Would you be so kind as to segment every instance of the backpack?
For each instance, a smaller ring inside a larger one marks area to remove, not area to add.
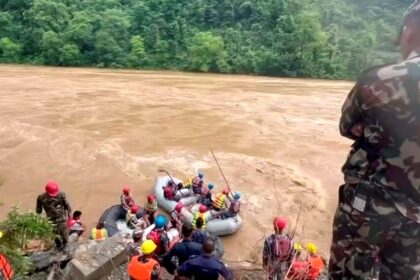
[[[273,235],[273,241],[271,244],[271,252],[273,256],[273,259],[278,261],[283,262],[288,260],[292,251],[292,243],[288,236],[284,235]]]
[[[163,187],[163,192],[165,199],[170,200],[174,200],[175,196],[175,193],[173,187],[169,186],[165,186],[167,187]]]
[[[156,250],[155,251],[156,254],[160,254],[162,251],[162,236],[163,232],[154,230],[152,230],[147,237],[147,239],[152,240],[157,246]]]

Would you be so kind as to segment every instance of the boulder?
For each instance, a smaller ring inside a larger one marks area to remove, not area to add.
[[[65,279],[70,280],[82,280],[99,279],[110,274],[114,270],[123,263],[127,261],[127,252],[126,254],[127,241],[121,235],[116,235],[103,241],[94,244],[90,244],[86,250],[79,251],[74,257],[71,262],[68,263],[64,271]]]

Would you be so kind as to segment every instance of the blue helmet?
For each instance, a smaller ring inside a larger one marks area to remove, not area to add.
[[[163,215],[159,215],[155,218],[155,222],[154,223],[156,228],[160,229],[164,227],[165,227],[167,222],[165,217]]]
[[[201,180],[204,176],[205,175],[201,172],[200,173],[199,171],[198,176]]]
[[[215,187],[214,183],[209,183],[208,185],[208,189],[211,190]]]
[[[242,195],[238,192],[235,192],[234,196],[233,197],[234,200],[240,200],[241,196]]]

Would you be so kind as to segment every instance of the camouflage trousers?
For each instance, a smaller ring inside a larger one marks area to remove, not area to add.
[[[347,199],[340,194],[340,202],[335,215],[333,226],[333,237],[329,267],[330,279],[345,280],[371,279],[372,268],[377,260],[380,266],[380,280],[412,280],[418,280],[420,272],[420,225],[401,215],[394,206],[380,195],[371,197],[363,213],[351,207],[352,198]],[[341,188],[344,193],[354,186],[346,185]]]
[[[58,222],[54,223],[54,232],[57,236],[56,240],[55,241],[57,247],[60,248],[60,249],[65,247],[68,241],[68,231],[67,227],[66,222]]]

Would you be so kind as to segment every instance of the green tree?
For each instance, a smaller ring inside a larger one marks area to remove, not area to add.
[[[141,36],[137,35],[131,38],[131,50],[129,58],[129,63],[130,67],[137,68],[138,68],[146,64],[146,54],[144,44],[144,42]]]
[[[63,45],[63,43],[60,39],[57,33],[56,33],[52,31],[48,31],[43,33],[42,40],[42,54],[43,62],[48,65],[59,65],[60,57],[60,51]]]
[[[15,62],[19,61],[19,56],[21,51],[21,47],[20,44],[13,42],[10,38],[6,37],[0,39],[0,52],[1,60],[4,62]]]
[[[223,72],[227,70],[227,66],[226,59],[227,54],[224,48],[223,38],[219,36],[215,35],[210,32],[199,32],[192,38],[190,46],[188,48],[188,69],[195,71],[208,72]]]
[[[60,65],[67,66],[76,66],[80,64],[81,62],[81,54],[79,48],[74,44],[66,44],[61,48],[60,52],[59,61]]]

